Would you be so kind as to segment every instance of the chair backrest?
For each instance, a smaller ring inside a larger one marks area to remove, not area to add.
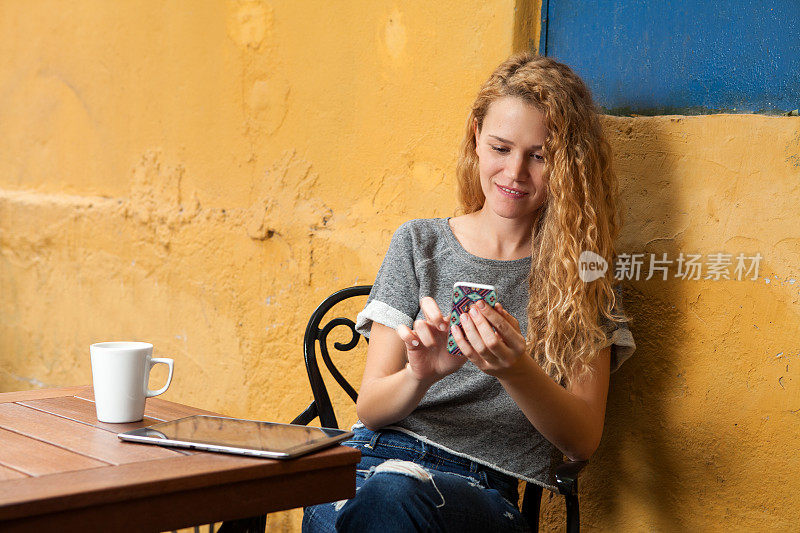
[[[363,285],[345,288],[334,293],[325,299],[314,311],[308,323],[304,338],[304,359],[314,399],[305,411],[295,418],[291,423],[305,425],[318,416],[322,427],[339,428],[329,394],[321,375],[317,357],[317,345],[319,345],[319,352],[325,365],[332,376],[353,401],[357,401],[357,392],[337,369],[330,357],[327,341],[328,334],[337,326],[348,326],[353,337],[346,343],[335,342],[334,347],[340,351],[349,351],[356,347],[361,336],[355,329],[355,322],[348,318],[340,317],[329,320],[326,324],[320,327],[325,316],[336,304],[353,297],[369,295],[372,285]]]

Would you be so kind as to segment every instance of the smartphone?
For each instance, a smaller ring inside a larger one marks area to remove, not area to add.
[[[452,327],[460,324],[460,315],[464,313],[468,312],[469,308],[479,300],[483,300],[489,305],[493,307],[498,301],[495,287],[491,285],[478,284],[467,282],[455,282],[453,289],[453,301],[452,310],[450,316],[450,332],[448,336],[447,349],[453,355],[463,355],[461,351],[458,347],[452,334]]]

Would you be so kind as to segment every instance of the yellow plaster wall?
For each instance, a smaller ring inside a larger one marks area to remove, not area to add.
[[[310,401],[300,348],[305,322],[317,303],[336,288],[372,282],[394,228],[409,218],[453,215],[455,154],[469,106],[479,84],[506,55],[538,41],[538,2],[518,0],[415,2],[112,2],[0,2],[0,391],[89,383],[88,344],[102,340],[152,340],[158,354],[176,358],[175,379],[165,398],[236,416],[289,421]],[[800,415],[798,327],[800,135],[797,118],[722,115],[702,117],[604,118],[616,152],[627,221],[620,251],[643,253],[760,253],[764,256],[758,281],[626,280],[638,352],[612,379],[603,443],[581,478],[582,524],[586,529],[663,531],[790,528],[798,503],[797,427]],[[562,499],[544,497],[542,530],[563,528]],[[269,516],[271,529],[299,531],[299,510]],[[364,350],[343,363],[345,375],[359,383]],[[345,424],[354,421],[354,410],[337,394]]]

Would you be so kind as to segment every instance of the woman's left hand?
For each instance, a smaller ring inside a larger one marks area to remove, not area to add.
[[[526,341],[522,335],[518,321],[498,303],[493,307],[480,300],[467,312],[460,316],[461,326],[452,326],[453,337],[464,356],[483,372],[502,380],[518,372],[525,361]]]

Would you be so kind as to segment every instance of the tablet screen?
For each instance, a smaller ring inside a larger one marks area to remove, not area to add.
[[[281,453],[290,453],[298,449],[303,449],[327,442],[336,441],[351,433],[345,430],[324,428],[200,415],[158,424],[127,433],[140,436],[189,443],[204,444]]]

